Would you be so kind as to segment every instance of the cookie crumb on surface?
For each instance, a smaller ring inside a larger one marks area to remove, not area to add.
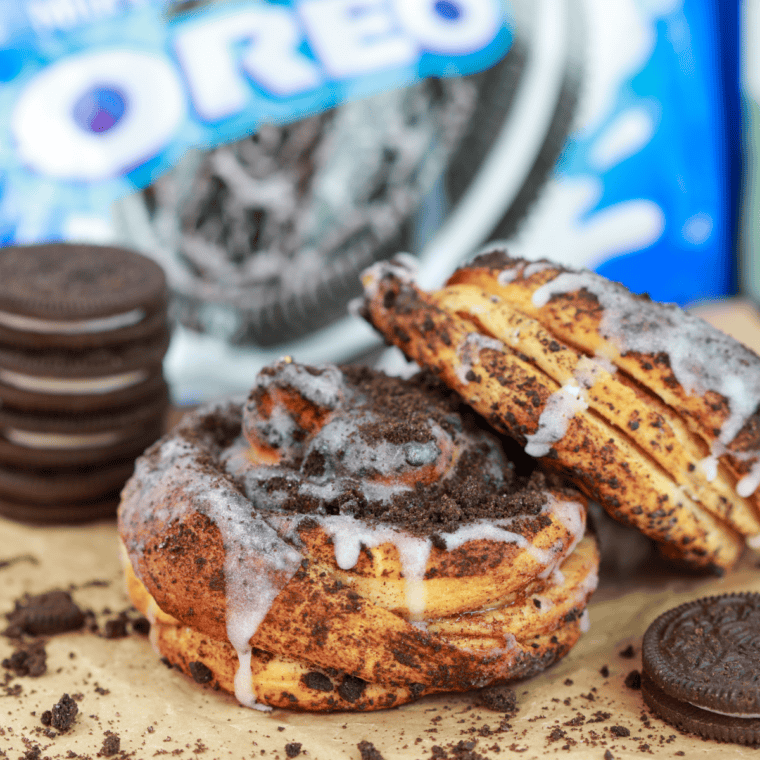
[[[363,740],[357,745],[361,755],[361,760],[384,760],[384,758],[371,742]]]
[[[60,700],[55,704],[50,712],[50,726],[62,732],[67,731],[73,724],[76,718],[78,711],[78,707],[75,701],[68,693],[64,693]],[[44,724],[47,711],[41,716]]]
[[[510,688],[501,684],[500,686],[487,687],[480,690],[476,699],[475,704],[494,711],[514,713],[518,710],[516,693]]]
[[[33,635],[62,632],[79,629],[84,625],[85,619],[84,613],[74,602],[69,592],[61,590],[54,590],[43,594],[31,596],[27,595],[16,601],[14,610],[6,616],[10,623],[4,633],[8,637],[18,638],[24,634]]]
[[[118,735],[111,733],[107,733],[103,741],[102,747],[97,756],[111,757],[117,754],[120,750],[120,738]]]

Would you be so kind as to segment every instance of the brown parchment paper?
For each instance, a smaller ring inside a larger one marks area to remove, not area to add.
[[[385,760],[424,760],[428,758],[565,757],[573,758],[708,757],[760,757],[758,749],[722,744],[683,734],[647,712],[639,691],[624,685],[628,674],[640,668],[641,636],[654,618],[671,607],[704,595],[760,590],[760,556],[748,553],[734,572],[722,578],[690,575],[667,564],[637,535],[608,526],[601,584],[589,608],[591,628],[566,658],[541,676],[514,684],[519,710],[512,717],[477,706],[477,693],[426,698],[416,704],[378,713],[311,715],[276,710],[266,713],[243,708],[231,697],[199,685],[159,661],[146,636],[135,633],[113,640],[88,630],[52,636],[47,639],[47,673],[38,677],[10,677],[11,671],[0,667],[0,758],[97,758],[108,731],[120,737],[120,757],[145,759],[164,756],[206,760],[232,758],[360,760],[359,742],[370,742]],[[0,519],[0,617],[13,609],[15,599],[55,588],[69,589],[79,606],[93,611],[100,623],[129,608],[119,564],[115,520],[74,527],[34,527]],[[758,350],[760,323],[753,308],[743,301],[702,307],[704,316]],[[73,726],[65,733],[49,732],[39,718],[66,693],[74,696],[80,709]],[[8,639],[0,636],[0,661],[14,651]],[[634,656],[623,656],[630,644]]]

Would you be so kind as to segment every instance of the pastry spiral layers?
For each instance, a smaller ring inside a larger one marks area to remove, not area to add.
[[[304,367],[286,360],[262,371],[248,399],[206,406],[192,413],[143,455],[124,491],[118,516],[130,597],[152,621],[152,640],[159,651],[187,674],[236,694],[242,704],[319,711],[381,709],[441,691],[461,691],[523,677],[544,669],[568,651],[580,635],[586,603],[597,583],[598,555],[593,538],[584,536],[586,505],[583,497],[552,476],[537,472],[521,474],[506,460],[497,438],[450,392],[422,375],[406,381],[362,368]]]
[[[760,537],[757,485],[760,480],[760,358],[733,339],[673,305],[656,303],[592,272],[571,270],[547,261],[531,262],[512,258],[496,247],[455,272],[442,289],[428,294],[415,285],[413,270],[402,261],[377,265],[364,273],[366,317],[386,338],[457,391],[497,429],[520,441],[527,452],[566,476],[617,520],[634,526],[659,543],[666,555],[692,566],[722,571],[733,566],[746,543],[757,547]]]

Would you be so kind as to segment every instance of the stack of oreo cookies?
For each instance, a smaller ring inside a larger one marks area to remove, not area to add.
[[[168,392],[161,365],[169,343],[166,282],[163,270],[153,260],[124,249],[88,245],[48,244],[0,249],[0,514],[19,520],[44,523],[84,521],[115,514],[120,489],[131,474],[135,458],[161,434],[168,405]]]

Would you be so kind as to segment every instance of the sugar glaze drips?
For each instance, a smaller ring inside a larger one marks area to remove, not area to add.
[[[607,343],[611,356],[633,352],[646,355],[667,354],[673,375],[687,393],[703,396],[708,391],[714,391],[728,400],[730,412],[712,446],[711,455],[703,466],[710,475],[717,458],[727,453],[727,447],[740,431],[760,405],[760,357],[710,324],[672,304],[662,304],[634,297],[627,289],[590,271],[561,272],[532,294],[532,304],[539,308],[546,305],[553,296],[584,289],[596,296],[603,309],[600,325],[600,334]],[[751,496],[760,484],[760,451],[730,452],[736,459],[753,462],[750,472],[737,482],[736,492],[743,497]]]

